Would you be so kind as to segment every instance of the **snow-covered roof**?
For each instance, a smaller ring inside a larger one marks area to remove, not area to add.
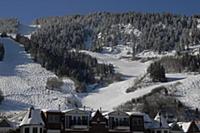
[[[106,115],[111,116],[116,116],[129,117],[129,114],[125,112],[121,111],[113,111],[111,112],[110,112]]]
[[[15,124],[14,123],[10,121],[6,118],[2,117],[4,118],[0,118],[0,128],[3,127],[7,127],[14,128],[15,126]]]
[[[195,123],[197,126],[200,131],[200,121],[195,121]]]
[[[42,109],[43,112],[53,112],[57,113],[58,112],[62,112],[59,110],[47,109]]]
[[[125,112],[130,115],[131,115],[144,116],[146,114],[139,112]]]
[[[178,122],[177,124],[182,128],[185,133],[189,131],[188,130],[192,122]]]
[[[154,123],[155,128],[169,128],[169,126],[166,119],[164,118],[160,112],[158,113],[157,114],[154,119],[155,122]]]
[[[20,124],[20,126],[29,125],[44,125],[44,123],[41,116],[41,110],[39,109],[34,109],[32,106],[28,111]]]

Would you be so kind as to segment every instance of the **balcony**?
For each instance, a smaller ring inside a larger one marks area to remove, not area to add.
[[[130,130],[130,127],[128,126],[118,126],[116,127],[115,128],[115,129],[120,130]]]
[[[72,125],[71,128],[74,129],[87,129],[89,127],[86,125]]]

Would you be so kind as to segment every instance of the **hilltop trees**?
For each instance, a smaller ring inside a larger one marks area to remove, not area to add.
[[[174,72],[178,73],[186,71],[187,72],[200,72],[200,55],[191,55],[188,53],[183,54],[178,56],[172,56],[162,57],[160,60],[160,62],[164,67],[167,73],[168,72],[174,73]]]
[[[73,79],[79,86],[77,86],[77,91],[82,92],[80,91],[85,91],[85,89],[86,85],[91,84],[98,82],[98,78],[95,77],[100,77],[100,79],[105,79],[108,77],[112,77],[113,73],[114,75],[114,70],[112,65],[103,64],[99,64],[96,59],[87,54],[78,51],[74,49],[74,50],[67,49],[62,47],[54,47],[48,46],[52,43],[49,43],[49,45],[43,45],[45,44],[39,42],[33,38],[30,41],[28,38],[18,35],[17,34],[16,41],[17,41],[24,45],[26,51],[27,51],[32,54],[31,55],[35,61],[39,63],[48,70],[50,70],[54,72],[59,76],[67,76]]]
[[[18,28],[19,24],[19,21],[15,18],[12,18],[8,19],[0,19],[0,33],[17,33]]]
[[[49,44],[49,47],[57,47],[70,48],[87,49],[85,41],[89,37],[91,38],[91,42],[92,46],[88,49],[93,50],[101,50],[103,46],[114,46],[119,44],[128,45],[133,48],[134,53],[133,56],[137,53],[146,50],[151,50],[160,52],[164,51],[168,51],[176,49],[178,51],[187,50],[190,44],[191,45],[197,44],[200,40],[200,30],[197,28],[198,22],[197,20],[198,16],[188,16],[174,15],[167,13],[138,13],[134,12],[122,13],[116,13],[100,12],[87,15],[78,15],[59,17],[55,17],[41,18],[36,20],[35,23],[42,25],[41,29],[32,36],[36,39],[45,45]]]

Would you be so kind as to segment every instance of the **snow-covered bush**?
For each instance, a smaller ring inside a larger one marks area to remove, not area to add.
[[[61,90],[61,88],[63,85],[64,84],[62,80],[55,77],[52,77],[47,79],[46,88],[52,90]]]

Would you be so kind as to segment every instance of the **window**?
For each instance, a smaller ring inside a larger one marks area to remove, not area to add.
[[[40,133],[42,133],[42,128],[40,128]]]
[[[166,130],[164,130],[164,133],[168,133],[168,131]]]
[[[29,130],[29,128],[25,128],[25,133],[30,133]]]
[[[58,115],[48,115],[48,122],[53,123],[59,123],[60,121],[60,116]]]
[[[84,125],[88,125],[88,117],[86,116],[82,116],[82,124]]]
[[[33,129],[33,133],[39,133],[37,131],[37,127],[34,127]]]
[[[116,124],[115,122],[116,126],[119,126],[119,121],[117,117],[115,120]]]
[[[79,115],[78,118],[77,124],[80,125],[81,125],[81,117]]]
[[[157,130],[157,133],[161,133],[161,131],[159,130]]]
[[[77,123],[76,117],[74,115],[73,120],[73,125],[76,125]]]

